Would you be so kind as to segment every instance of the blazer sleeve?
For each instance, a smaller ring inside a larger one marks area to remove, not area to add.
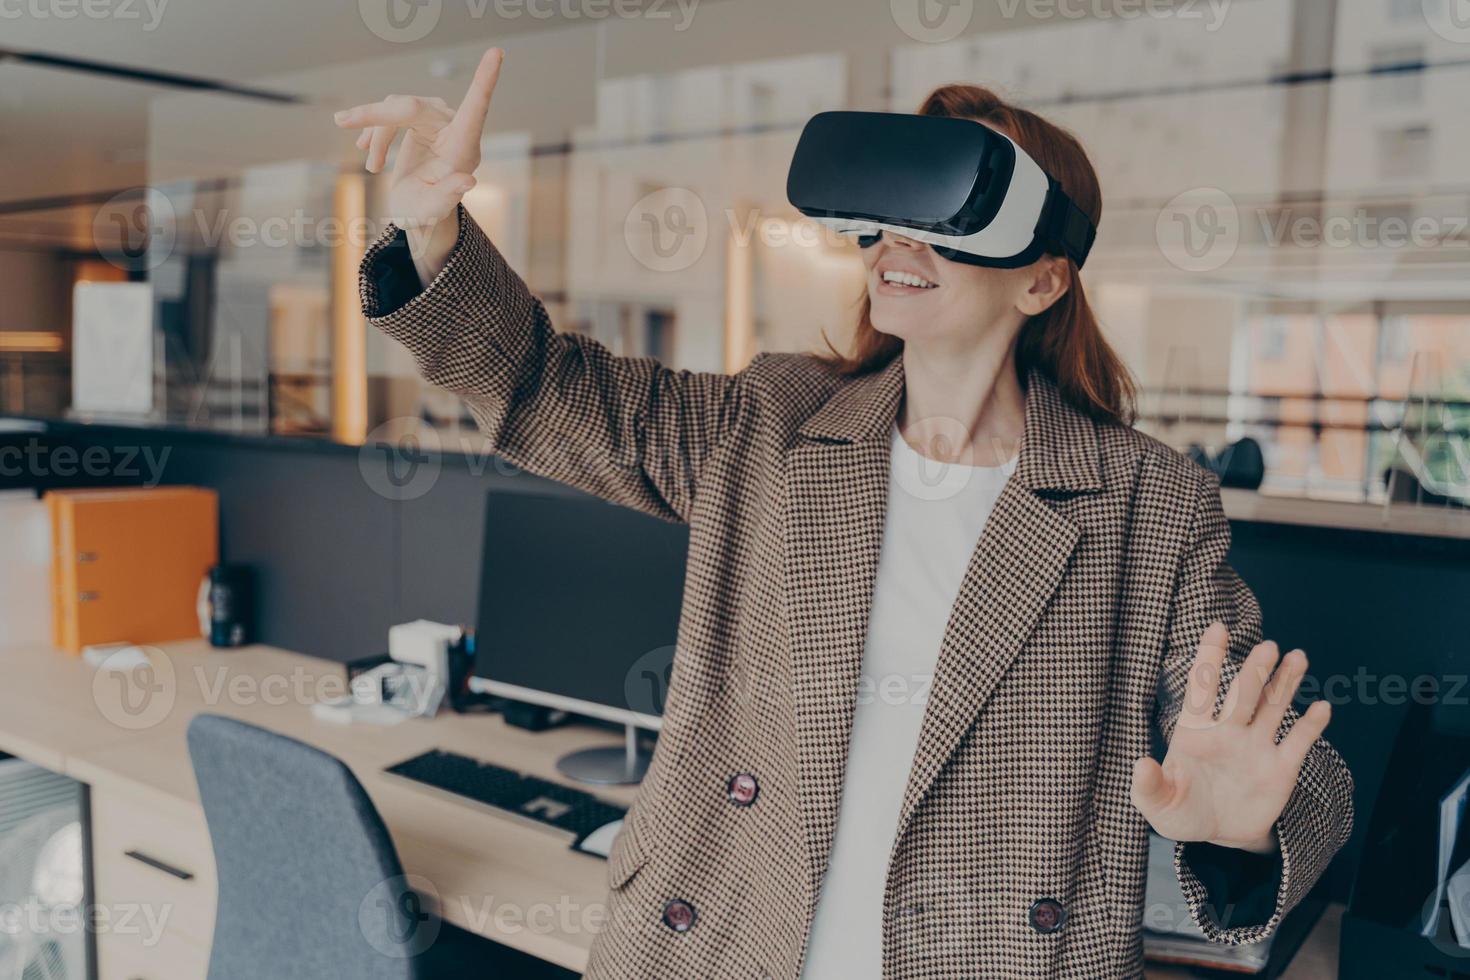
[[[1318,739],[1304,762],[1294,790],[1275,826],[1280,845],[1275,868],[1275,901],[1268,917],[1246,923],[1219,904],[1233,898],[1212,893],[1207,883],[1260,877],[1260,873],[1220,874],[1220,856],[1204,844],[1179,842],[1175,849],[1175,870],[1192,917],[1209,941],[1227,944],[1253,943],[1267,938],[1319,879],[1334,855],[1349,838],[1353,823],[1353,779],[1339,753],[1324,739]],[[1226,561],[1231,538],[1215,477],[1200,471],[1189,542],[1185,551],[1173,601],[1156,719],[1165,738],[1171,739],[1200,637],[1211,621],[1222,621],[1230,630],[1230,650],[1223,669],[1217,708],[1245,657],[1262,638],[1262,616],[1256,597]],[[1276,738],[1286,735],[1299,716],[1294,708],[1289,708]],[[1243,862],[1255,856],[1241,853]]]
[[[745,377],[671,370],[649,358],[619,358],[588,337],[556,332],[541,304],[462,206],[458,209],[459,237],[446,266],[428,286],[419,292],[401,232],[392,225],[368,250],[361,266],[360,287],[363,310],[370,323],[410,350],[424,379],[463,398],[495,454],[522,469],[669,520],[688,520],[702,467],[743,416],[746,384]]]

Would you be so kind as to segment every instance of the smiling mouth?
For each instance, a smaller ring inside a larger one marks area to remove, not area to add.
[[[885,284],[907,288],[922,290],[937,288],[937,284],[913,273],[891,270],[886,270],[881,275],[881,280]]]

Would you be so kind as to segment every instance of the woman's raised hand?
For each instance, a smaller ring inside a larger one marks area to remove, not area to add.
[[[439,98],[393,95],[381,101],[336,112],[335,123],[344,129],[361,129],[356,146],[366,151],[366,170],[376,174],[384,168],[390,147],[401,129],[405,135],[389,177],[388,204],[392,221],[407,232],[421,277],[427,283],[448,258],[458,232],[455,222],[447,221],[467,191],[475,186],[474,172],[481,161],[481,137],[504,56],[502,49],[492,47],[483,55],[468,90],[457,111]]]
[[[1231,683],[1217,716],[1214,710],[1222,666],[1230,640],[1223,623],[1211,624],[1200,641],[1178,720],[1162,765],[1147,756],[1136,761],[1132,782],[1132,801],[1159,834],[1177,841],[1204,841],[1268,854],[1276,848],[1273,826],[1289,800],[1308,752],[1327,726],[1331,709],[1327,701],[1314,702],[1279,743],[1275,737],[1307,668],[1307,657],[1299,649],[1280,658],[1276,644],[1268,641],[1254,647]]]

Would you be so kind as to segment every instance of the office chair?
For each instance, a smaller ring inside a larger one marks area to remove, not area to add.
[[[419,899],[409,888],[389,833],[371,800],[348,768],[336,758],[290,738],[225,717],[200,714],[188,727],[188,744],[215,853],[219,886],[218,909],[208,973],[209,980],[248,980],[340,976],[363,980],[421,980],[432,975],[440,922],[420,909]]]

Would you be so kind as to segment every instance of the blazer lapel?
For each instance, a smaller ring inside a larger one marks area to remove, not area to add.
[[[797,443],[787,456],[786,573],[795,717],[798,739],[800,801],[810,854],[812,896],[819,894],[839,810],[851,727],[886,510],[891,431],[904,388],[901,358],[881,371],[846,382],[799,430]]]
[[[1066,405],[1050,381],[1034,372],[1028,379],[1023,437],[1017,467],[992,510],[964,578],[945,633],[898,824],[898,838],[905,832],[912,813],[985,704],[1032,632],[1061,581],[1081,535],[1079,527],[1040,496],[1100,490],[1094,423]]]

